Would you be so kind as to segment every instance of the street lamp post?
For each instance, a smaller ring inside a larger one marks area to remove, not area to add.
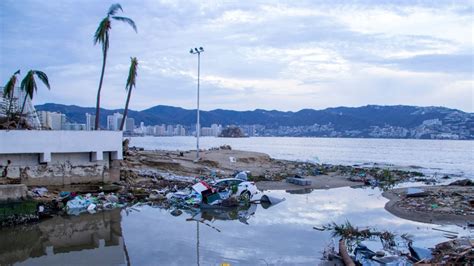
[[[205,51],[204,50],[202,46],[198,48],[191,48],[190,51],[191,54],[197,54],[198,56],[198,71],[197,90],[197,115],[196,134],[197,140],[196,147],[197,151],[196,156],[196,161],[200,160],[199,153],[199,147],[200,127],[200,111],[199,107],[200,93],[200,54]]]

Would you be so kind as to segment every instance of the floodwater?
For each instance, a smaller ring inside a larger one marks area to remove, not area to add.
[[[353,224],[361,227],[372,226],[380,230],[389,230],[397,234],[410,233],[416,246],[430,247],[439,242],[446,240],[442,232],[433,230],[435,228],[458,232],[462,235],[473,234],[457,225],[443,226],[426,224],[400,219],[385,211],[383,207],[387,200],[381,196],[380,190],[367,188],[340,188],[328,190],[319,190],[301,194],[282,191],[265,192],[266,194],[287,200],[266,209],[259,205],[252,205],[228,212],[210,211],[199,213],[184,210],[180,216],[172,216],[169,210],[146,206],[139,206],[125,210],[118,210],[68,217],[56,217],[34,225],[0,230],[0,264],[37,265],[84,264],[93,265],[118,265],[122,264],[141,265],[219,265],[224,262],[233,265],[315,265],[321,261],[323,249],[332,241],[329,232],[313,230],[313,226],[318,226],[333,222],[342,223],[348,220]]]
[[[369,226],[381,230],[388,230],[399,235],[407,233],[413,236],[414,246],[431,247],[440,242],[447,240],[440,231],[432,230],[436,228],[456,232],[461,236],[474,234],[460,225],[441,226],[415,222],[398,218],[384,210],[385,200],[378,188],[340,188],[336,189],[294,192],[276,191],[264,192],[269,195],[287,200],[266,209],[259,204],[226,212],[208,211],[200,213],[185,211],[180,215],[172,216],[171,211],[145,205],[131,208],[77,216],[57,217],[32,225],[0,229],[0,264],[37,265],[199,265],[220,265],[225,262],[234,265],[314,265],[321,262],[323,250],[332,242],[330,232],[314,230],[312,226],[321,226],[332,222],[341,223],[348,221],[359,227]],[[255,138],[237,139],[201,138],[201,148],[207,148],[228,144],[237,149],[265,152],[276,158],[299,160],[317,160],[321,162],[337,164],[378,163],[421,167],[425,171],[454,173],[469,177],[473,176],[473,155],[474,141],[451,141],[293,138]],[[131,144],[149,149],[188,150],[194,148],[195,139],[191,137],[175,137],[165,138],[145,137],[132,139]]]
[[[376,163],[384,165],[392,165],[413,168],[428,174],[453,174],[474,179],[474,141],[436,140],[396,139],[309,138],[279,137],[226,138],[204,137],[200,139],[200,148],[205,149],[228,144],[235,149],[268,153],[272,158],[292,160],[313,161],[323,163],[349,165],[360,164],[371,164]],[[130,146],[144,147],[145,149],[178,150],[196,150],[196,139],[192,137],[132,137]]]

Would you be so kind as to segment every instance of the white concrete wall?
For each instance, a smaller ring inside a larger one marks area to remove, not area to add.
[[[29,185],[62,185],[97,182],[105,183],[119,181],[120,175],[120,165],[117,160],[122,160],[122,132],[118,131],[38,131],[16,130],[6,131],[1,129],[0,134],[0,174],[7,168],[7,178],[19,179],[21,183]]]
[[[11,131],[2,130],[0,133],[0,154],[40,154],[42,163],[51,161],[51,154],[58,153],[92,153],[93,159],[99,161],[103,159],[103,152],[111,152],[113,159],[122,159],[122,132],[114,131],[51,131],[45,130],[41,131],[31,130],[9,130]]]

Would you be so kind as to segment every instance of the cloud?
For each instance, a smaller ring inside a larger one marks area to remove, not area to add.
[[[349,4],[344,1],[260,1],[254,2],[220,1],[142,1],[134,0],[123,3],[124,15],[134,19],[138,27],[138,34],[125,24],[114,21],[103,90],[102,103],[105,108],[122,108],[125,100],[125,84],[130,56],[136,56],[139,61],[138,81],[130,104],[132,109],[145,109],[160,103],[194,109],[196,100],[197,56],[188,54],[189,48],[203,46],[205,50],[201,57],[201,102],[204,109],[222,108],[243,110],[260,108],[286,110],[297,110],[305,108],[321,108],[344,105],[388,104],[440,105],[472,112],[473,56],[472,29],[465,26],[472,24],[472,2],[393,1],[359,1]],[[50,76],[52,91],[40,89],[35,103],[54,102],[94,107],[102,57],[100,47],[93,45],[92,37],[98,23],[114,1],[82,1],[72,4],[68,1],[6,0],[0,2],[0,61],[0,81],[5,82],[14,70],[42,69]]]

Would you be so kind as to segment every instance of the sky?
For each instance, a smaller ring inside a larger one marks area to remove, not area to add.
[[[137,85],[132,94],[130,109],[143,110],[156,105],[168,105],[192,109],[196,108],[197,88],[197,55],[190,55],[189,48],[203,46],[205,51],[201,56],[201,74],[200,105],[203,110],[219,109],[250,110],[258,109],[295,111],[306,108],[319,109],[338,106],[393,105],[443,106],[474,113],[474,46],[473,25],[474,1],[336,1],[226,1],[122,0],[123,15],[135,20],[138,32],[120,21],[112,21],[110,46],[101,98],[101,106],[105,108],[124,108],[126,96],[125,86],[131,57],[137,57],[139,62]],[[95,107],[102,60],[102,49],[93,43],[94,32],[110,6],[118,1],[74,0],[0,0],[0,85],[4,85],[15,71],[20,69],[23,77],[29,69],[41,70],[49,76],[51,91],[40,85],[34,99],[35,105],[50,102]]]

